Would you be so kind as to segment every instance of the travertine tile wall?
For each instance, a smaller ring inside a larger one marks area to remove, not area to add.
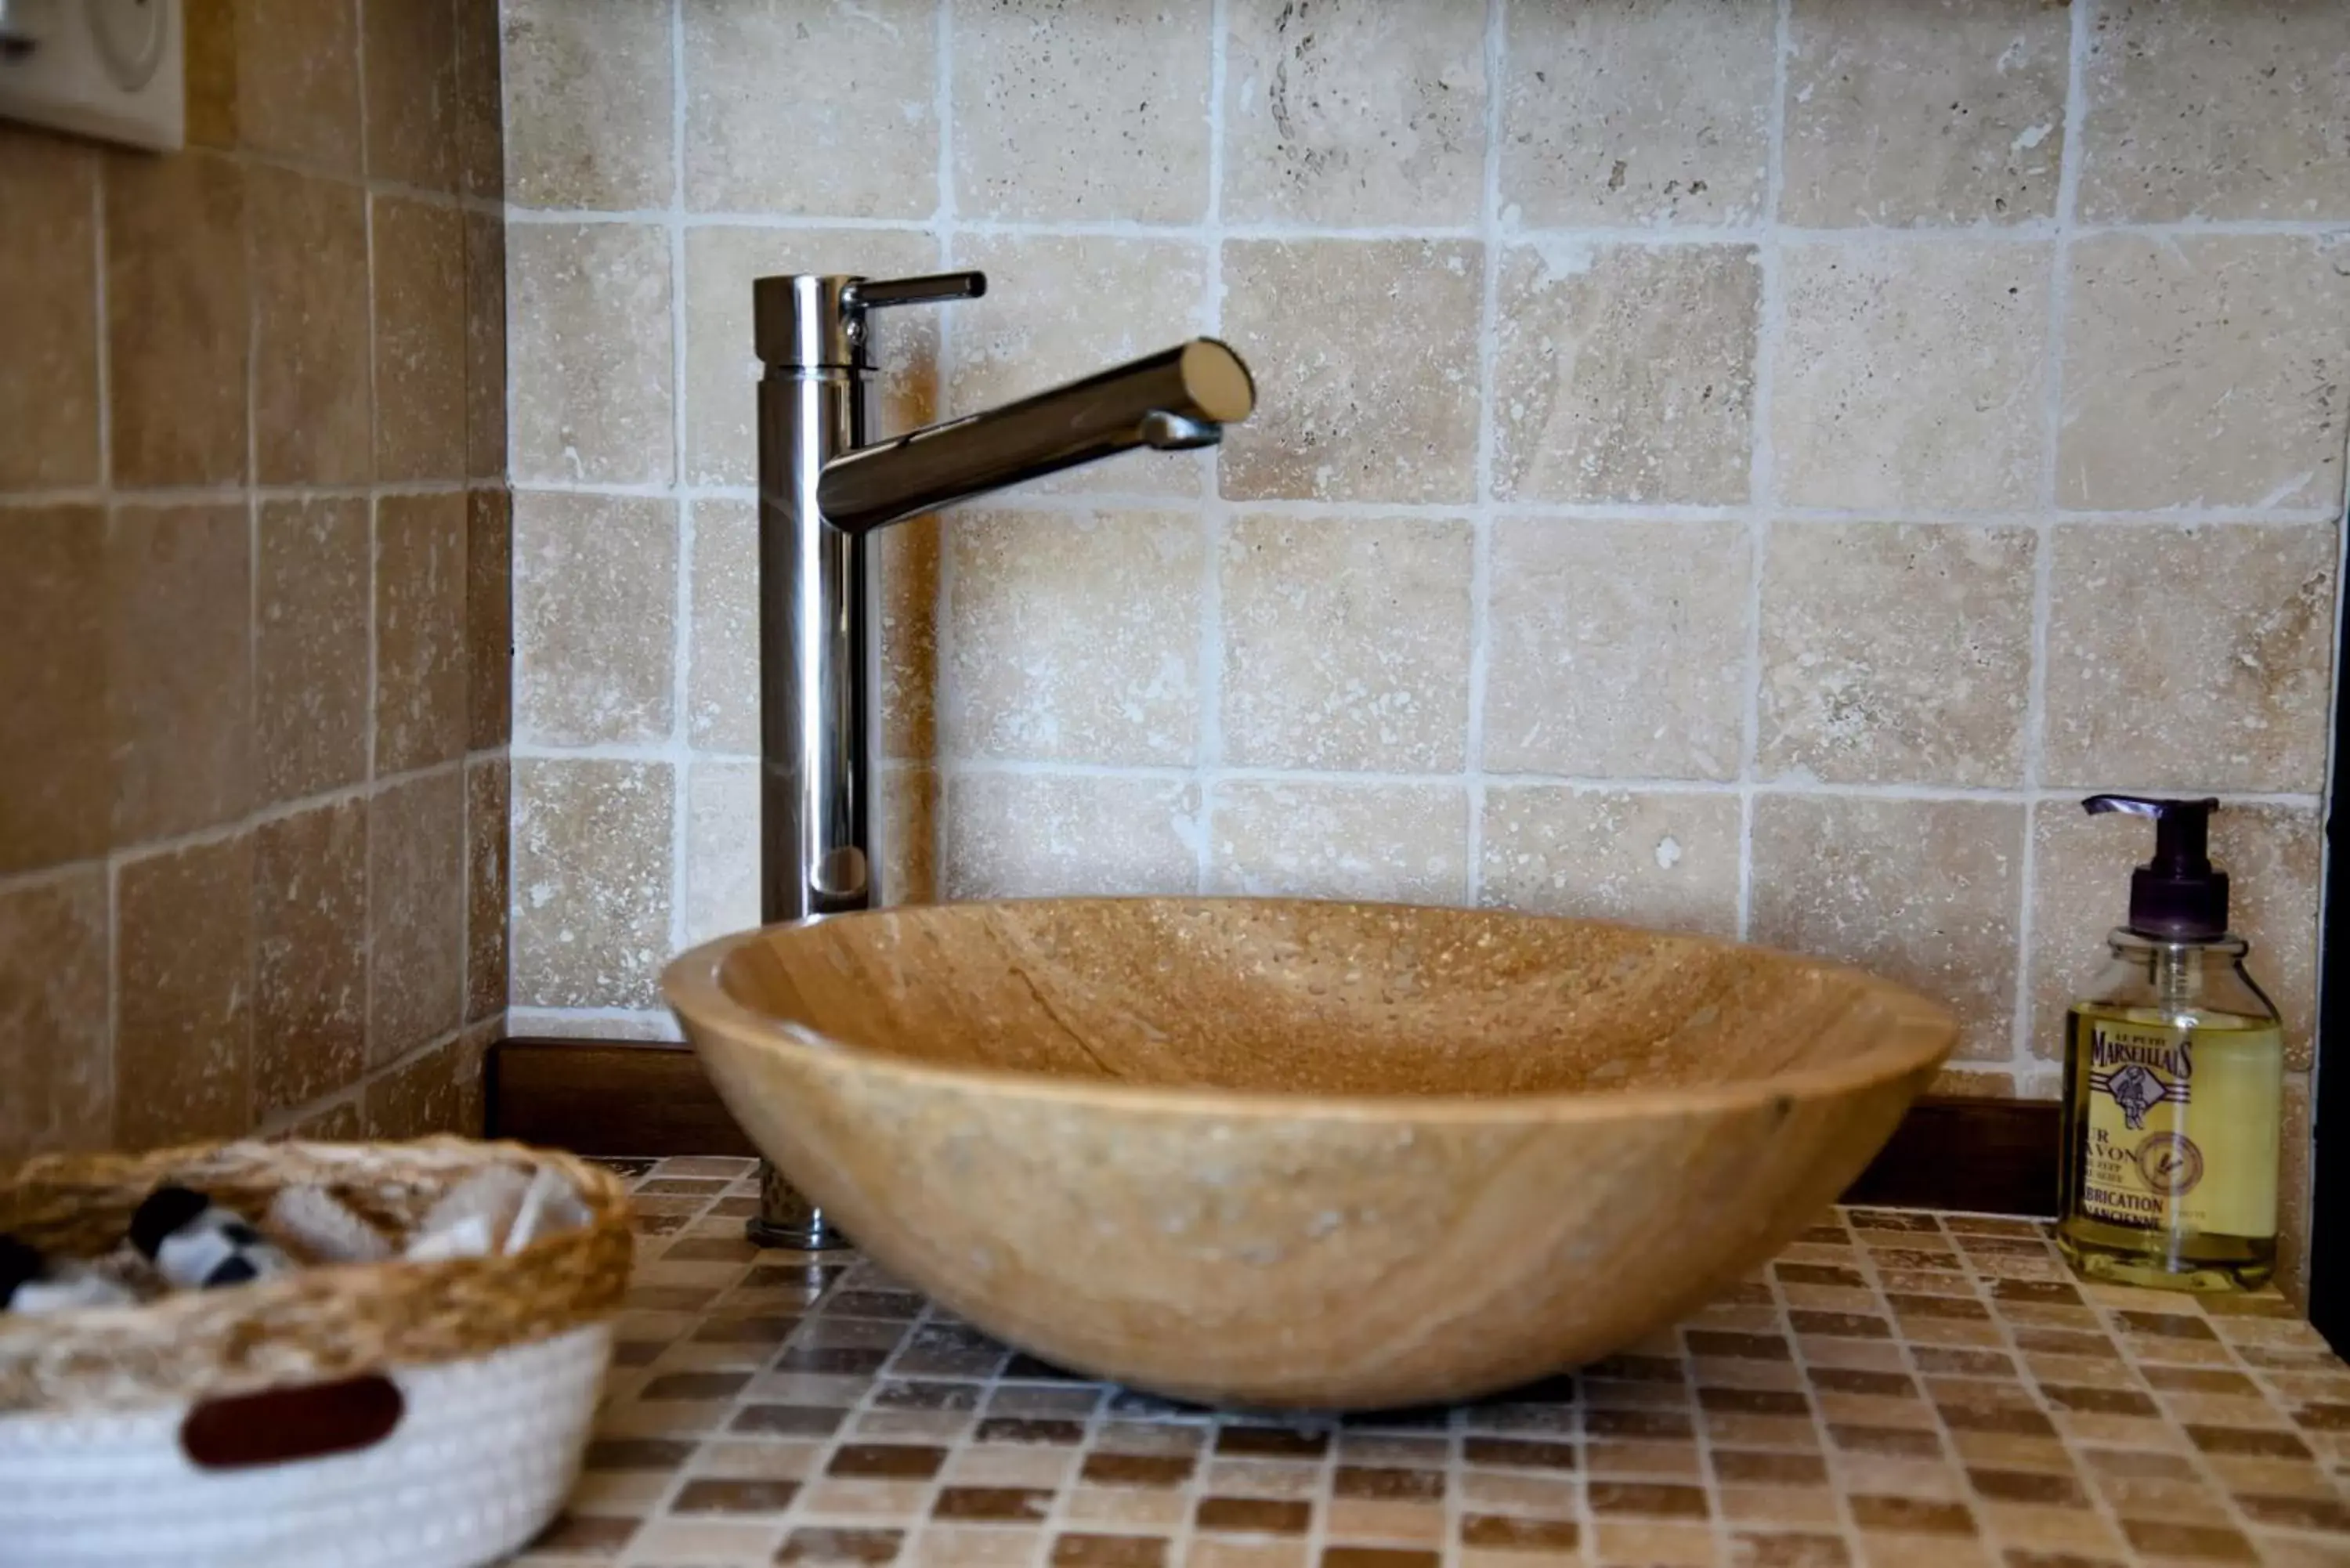
[[[495,0],[189,0],[189,150],[161,158],[0,126],[0,1159],[45,1149],[148,1145],[265,1129],[395,1137],[477,1124],[479,1051],[504,1016],[507,674],[503,234]]]
[[[751,278],[792,270],[990,269],[988,298],[888,323],[895,423],[972,409],[1202,330],[1230,338],[1257,370],[1263,404],[1216,458],[1131,457],[895,535],[888,564],[891,815],[910,896],[1209,889],[1480,901],[1664,922],[1848,956],[1949,999],[1967,1021],[1958,1089],[2052,1094],[2055,1012],[2118,915],[2140,831],[2076,812],[2089,788],[2218,791],[2231,802],[2219,836],[2306,1067],[2350,339],[2350,8],[2337,5],[1649,0],[1646,3],[924,0],[505,0],[517,615],[515,1001],[536,1025],[660,1033],[653,977],[671,949],[754,919]]]

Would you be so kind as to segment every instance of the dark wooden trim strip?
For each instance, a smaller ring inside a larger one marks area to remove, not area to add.
[[[601,1155],[752,1155],[756,1153],[725,1110],[689,1048],[671,1044],[511,1038],[494,1046],[486,1065],[490,1134]],[[2043,1216],[2054,1211],[2060,1112],[2055,1103],[1943,1097],[1920,1100],[1877,1158],[1845,1195],[1851,1203]]]

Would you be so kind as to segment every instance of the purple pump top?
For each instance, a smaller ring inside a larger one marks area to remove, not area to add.
[[[2127,929],[2142,937],[2171,941],[2212,940],[2228,934],[2229,877],[2214,867],[2208,855],[2209,817],[2220,805],[2218,799],[2158,799],[2102,794],[2084,800],[2084,809],[2093,815],[2119,812],[2152,818],[2157,828],[2154,859],[2133,870]]]

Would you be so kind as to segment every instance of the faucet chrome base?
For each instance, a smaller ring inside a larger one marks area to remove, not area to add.
[[[854,1244],[827,1220],[822,1210],[796,1190],[771,1163],[763,1159],[759,1166],[761,1193],[759,1212],[745,1222],[745,1236],[753,1244],[764,1248],[812,1251],[846,1248]]]

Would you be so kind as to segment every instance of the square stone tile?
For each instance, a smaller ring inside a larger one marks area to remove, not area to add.
[[[9,212],[14,234],[36,237],[0,250],[0,340],[9,344],[13,372],[0,383],[0,426],[12,433],[0,446],[0,488],[36,488],[94,483],[99,477],[99,350],[94,241],[99,159],[94,151],[47,134],[11,127],[0,130],[0,207]]]
[[[1481,844],[1480,904],[1531,912],[1615,920],[1724,937],[1735,936],[1739,921],[1741,804],[1735,794],[1577,789],[1566,786],[1489,784],[1485,791]]]
[[[515,894],[512,934],[513,1002],[520,1007],[658,1007],[657,973],[671,953],[674,775],[668,764],[596,759],[517,759],[514,768],[513,873]]]
[[[95,865],[0,893],[0,1068],[12,1090],[0,1099],[0,1147],[15,1156],[60,1150],[99,1150],[112,1144],[115,1083],[108,1030],[109,900],[106,867]]]
[[[359,6],[349,4],[319,5],[314,0],[233,0],[233,32],[235,139],[244,149],[342,174],[359,173],[362,135],[359,53]]]
[[[998,758],[1149,765],[1189,763],[1195,754],[1199,716],[1198,669],[1204,542],[1197,516],[1159,511],[1056,514],[989,511],[958,513],[944,529],[951,582],[946,642],[951,698],[944,705],[948,752],[956,758]]]
[[[2025,808],[2007,803],[1767,794],[1753,803],[1751,940],[1845,961],[1946,1003],[1960,1018],[1959,1061],[2008,1060],[2012,1047]]]
[[[1402,8],[1367,0],[1307,10],[1283,0],[1243,0],[1227,15],[1222,216],[1227,223],[1306,223],[1319,224],[1475,224],[1483,187],[1488,96],[1485,48],[1486,6],[1478,0],[1450,0]]]
[[[686,943],[697,943],[760,923],[759,770],[757,763],[696,758],[688,774],[686,838],[682,870]]]
[[[248,200],[254,233],[267,239],[253,245],[253,399],[257,479],[264,483],[351,484],[364,483],[372,473],[368,221],[365,194],[354,185],[258,167],[248,171]]]
[[[1209,191],[1209,88],[1211,46],[1210,0],[1069,6],[1051,0],[946,0],[951,37],[954,192],[960,216],[1028,221],[1120,219],[1170,223],[1199,221],[1207,212]]]
[[[468,1127],[464,1122],[467,1104],[479,1101],[475,1089],[467,1074],[479,1071],[477,1062],[467,1067],[463,1042],[450,1041],[368,1083],[361,1101],[366,1136],[372,1140],[401,1140],[444,1133],[478,1136],[478,1126]]]
[[[1204,830],[1196,784],[1174,780],[1019,773],[960,773],[949,777],[945,796],[946,829],[943,893],[951,899],[1114,894],[1188,894],[1197,890],[1201,837]]]
[[[1711,5],[1705,0],[1640,0],[1611,5],[1526,5],[1507,12],[1500,175],[1503,218],[1528,228],[1665,224],[1744,224],[1762,218],[1767,186],[1767,147],[1773,82],[1774,19],[1768,7]]]
[[[117,872],[115,958],[117,968],[113,1060],[116,1096],[111,1142],[115,1147],[151,1147],[240,1134],[251,1125],[254,932],[253,906],[254,844],[249,834],[130,862]]]
[[[754,756],[760,751],[756,504],[747,502],[697,500],[690,503],[692,532],[687,683],[688,734],[692,746],[705,750]]]
[[[1243,513],[1228,524],[1220,561],[1222,634],[1222,726],[1223,761],[1233,765],[1403,772],[1453,772],[1464,765],[1469,702],[1472,536],[1466,519],[1311,519]]]
[[[380,195],[372,198],[375,318],[375,461],[378,478],[387,481],[461,479],[469,472],[466,376],[467,353],[465,223],[463,213],[448,207]]]
[[[106,643],[107,551],[105,514],[94,505],[0,510],[0,579],[13,591],[9,615],[0,620],[0,668],[11,672],[0,688],[0,733],[11,738],[0,753],[0,871],[29,870],[101,854],[109,846],[113,763],[108,710]]]
[[[847,8],[735,0],[684,0],[685,201],[695,211],[769,212],[847,218],[928,217],[938,206],[937,33],[932,0],[877,0]],[[776,65],[779,60],[824,61],[795,90],[777,91]]]
[[[637,223],[559,224],[519,223],[508,227],[511,457],[515,482],[664,483],[673,474],[670,242],[663,229]]]
[[[2187,527],[2072,524],[2054,530],[2048,632],[2043,777],[2054,785],[2194,790],[2315,791],[2324,776],[2325,712],[2332,651],[2337,540],[2331,524]]]
[[[667,741],[673,728],[679,530],[676,504],[666,499],[525,492],[515,496],[515,723],[519,739],[550,745],[642,744]]]
[[[1753,247],[1721,245],[1591,245],[1565,240],[1509,249],[1501,264],[1494,369],[1494,493],[1501,500],[1735,504],[1748,499],[1760,272]]]
[[[992,280],[986,297],[951,306],[954,360],[948,372],[941,411],[957,415],[995,406],[1170,347],[1208,331],[1207,248],[1196,241],[1094,235],[981,234],[957,241],[957,265],[983,268]],[[1035,482],[1032,493],[1110,492],[1130,495],[1198,496],[1203,491],[1204,454],[1140,451]]]
[[[1791,11],[1781,222],[1807,227],[1949,226],[2012,223],[2053,217],[2064,143],[2071,24],[2069,8],[2032,0],[1940,0],[1931,5],[1871,5],[1866,0],[1798,0]]]
[[[255,832],[253,908],[255,954],[253,1023],[252,1114],[260,1117],[323,1097],[357,1081],[368,1064],[368,804],[347,800],[265,823]]]
[[[1856,508],[1892,506],[1989,511],[2023,506],[2037,499],[2042,481],[2051,249],[2042,244],[1941,241],[1857,248],[1831,243],[1791,245],[1784,251],[1785,319],[1772,417],[1778,501],[1797,505]]]
[[[218,485],[246,477],[246,399],[250,326],[244,171],[207,153],[163,158],[130,153],[109,154],[105,171],[106,369],[112,483],[122,487]]]
[[[465,791],[462,770],[451,769],[385,787],[372,799],[368,815],[368,923],[372,980],[369,1007],[369,1062],[377,1066],[458,1027],[463,1020],[466,904]]]
[[[816,230],[777,231],[697,225],[686,233],[685,472],[691,483],[750,486],[756,482],[756,388],[762,370],[754,348],[753,282],[757,277],[803,272],[890,276],[920,275],[940,269],[939,245],[931,235],[899,231]],[[931,421],[936,395],[936,354],[941,307],[921,306],[877,315],[878,418],[879,434],[897,434]],[[1016,276],[993,278],[997,289],[1014,293],[1023,286]],[[942,308],[954,313],[959,333],[972,306],[959,304]]]
[[[375,575],[375,773],[380,776],[449,762],[463,753],[467,743],[469,685],[466,646],[467,498],[459,492],[387,496],[377,502]]]
[[[1592,777],[1730,779],[1740,769],[1752,546],[1738,524],[1502,519],[1494,524],[1483,758],[1489,774],[1528,773]]]
[[[113,844],[129,845],[222,824],[243,815],[252,803],[251,564],[247,507],[234,504],[118,510],[106,535],[105,692],[113,763]]]
[[[454,5],[409,0],[360,0],[365,88],[365,146],[368,170],[374,178],[440,192],[454,192],[459,174],[457,34]]]
[[[1470,501],[1475,491],[1477,328],[1483,255],[1475,243],[1317,240],[1227,242],[1223,252],[1222,334],[1251,364],[1260,394],[1256,413],[1227,435],[1221,452],[1221,488],[1227,498],[1436,503]]]
[[[1209,891],[1222,895],[1312,898],[1459,905],[1466,899],[1467,794],[1459,784],[1344,784],[1303,780],[1230,780],[1217,784],[1210,829]]]
[[[673,187],[671,15],[669,8],[625,0],[516,0],[504,6],[502,63],[506,103],[506,195],[518,205],[546,208],[625,211],[669,205]]]
[[[2064,1013],[2109,962],[2104,935],[2126,919],[2130,870],[2151,855],[2151,832],[2141,819],[2088,815],[2069,801],[2043,801],[2034,807],[2033,928],[2060,939],[2033,945],[2032,963],[2033,1054],[2050,1062],[2063,1059]],[[2213,815],[2210,855],[2230,877],[2230,928],[2253,943],[2249,966],[2282,1014],[2289,1067],[2305,1071],[2313,1062],[2322,819],[2310,806],[2230,805]]]
[[[2032,660],[2034,534],[2026,528],[1781,522],[1769,535],[1762,582],[1758,766],[1764,775],[1841,783],[2013,785],[2022,783],[2024,728]]]
[[[2318,0],[2249,8],[2214,0],[2157,4],[2116,0],[2093,13],[2082,81],[2086,99],[2079,200],[2082,218],[2098,223],[2246,219],[2318,220],[2350,217],[2350,143],[2342,135],[2340,106],[2350,94],[2350,12]]]
[[[2072,278],[2064,332],[2064,409],[2057,462],[2059,504],[2069,507],[2120,510],[2193,505],[2332,508],[2342,502],[2345,410],[2331,377],[2350,354],[2350,244],[2280,234],[2160,238],[2113,233],[2082,239],[2070,249]]]

